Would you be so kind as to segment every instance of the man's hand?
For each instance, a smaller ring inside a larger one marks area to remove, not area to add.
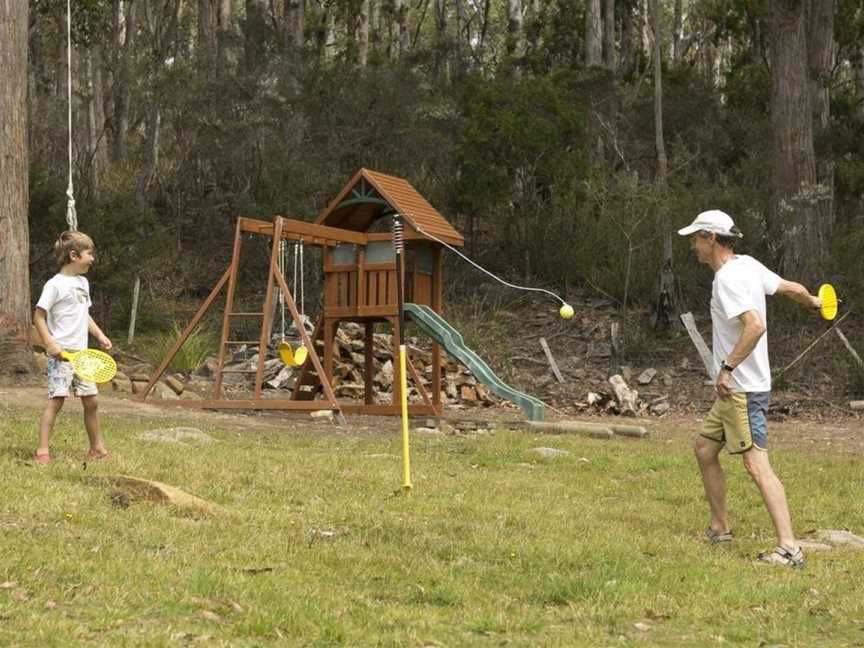
[[[715,390],[719,398],[723,400],[727,399],[732,395],[731,382],[731,373],[723,369],[718,372],[715,384]]]
[[[97,341],[101,348],[106,351],[110,350],[113,346],[112,342],[107,336],[102,335],[97,338]]]

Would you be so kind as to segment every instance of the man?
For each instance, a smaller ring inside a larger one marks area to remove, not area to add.
[[[715,272],[711,303],[713,356],[718,370],[715,386],[717,398],[703,425],[694,447],[710,509],[710,520],[705,535],[712,543],[730,542],[732,537],[727,517],[725,476],[718,457],[724,445],[730,454],[741,454],[746,469],[758,487],[776,532],[777,546],[772,552],[760,554],[760,561],[794,567],[803,567],[804,555],[794,536],[784,487],[769,464],[766,419],[770,397],[771,381],[767,339],[766,295],[780,294],[811,308],[818,308],[821,301],[800,284],[784,280],[750,256],[734,254],[734,244],[743,236],[729,215],[719,210],[711,210],[699,214],[692,224],[678,231],[680,235],[689,236],[692,249],[700,262],[709,266]]]

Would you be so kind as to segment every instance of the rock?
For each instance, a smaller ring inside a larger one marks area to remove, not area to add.
[[[179,400],[178,396],[165,382],[159,381],[154,387],[152,394],[155,398],[166,400]]]
[[[173,376],[169,376],[164,379],[164,383],[178,396],[182,394],[185,387],[182,381]]]
[[[554,459],[567,456],[570,454],[568,451],[546,447],[536,447],[528,450],[529,453],[537,456],[543,459]]]
[[[424,434],[440,434],[441,430],[436,427],[418,427],[411,430],[414,432]]]
[[[824,543],[833,546],[850,546],[864,550],[864,538],[858,536],[847,530],[829,529],[819,529],[806,534],[809,538],[814,539],[818,542]]]
[[[148,382],[146,381],[142,381],[132,380],[131,383],[133,395],[134,394],[138,395],[143,393],[147,386]]]
[[[219,441],[211,436],[196,428],[188,427],[176,427],[153,430],[137,434],[136,438],[141,440],[173,443],[181,445],[188,445],[191,443],[200,443],[207,444]]]
[[[637,381],[640,385],[646,385],[650,384],[656,375],[658,370],[651,368],[645,370],[638,376]]]
[[[160,503],[168,504],[180,512],[196,517],[203,516],[212,516],[223,512],[221,507],[189,494],[175,487],[159,482],[123,475],[90,478],[97,483],[108,483],[116,489],[112,493],[112,497],[120,497],[120,493],[126,494],[127,502],[141,498]]]
[[[113,390],[120,393],[133,393],[133,385],[128,376],[123,373],[118,371],[111,383]]]
[[[668,402],[661,402],[654,405],[650,406],[650,412],[656,415],[660,415],[664,414],[670,410],[670,406]]]
[[[146,373],[141,372],[137,372],[132,374],[130,378],[134,382],[142,382],[147,383],[150,379],[150,375]]]
[[[607,343],[593,342],[594,343],[589,343],[587,356],[591,357],[600,358],[606,358],[611,357],[612,353],[611,345]]]
[[[318,410],[310,412],[310,417],[315,418],[333,419],[334,415],[333,410],[327,410],[321,409],[323,410]]]
[[[462,400],[470,402],[477,402],[477,397],[476,390],[469,385],[466,384],[461,386],[460,391],[460,396]]]
[[[858,400],[854,401],[850,401],[849,403],[849,407],[853,410],[857,411],[864,410],[864,400]]]

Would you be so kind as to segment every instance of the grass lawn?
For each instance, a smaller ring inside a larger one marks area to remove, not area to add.
[[[774,545],[770,524],[756,490],[737,459],[725,456],[735,543],[711,548],[700,539],[708,515],[688,437],[696,422],[658,423],[649,439],[607,441],[502,430],[466,436],[416,434],[412,437],[413,495],[401,496],[398,421],[351,419],[346,430],[296,415],[289,418],[192,414],[160,419],[103,401],[102,420],[113,458],[84,468],[80,460],[86,446],[79,406],[61,413],[52,448],[57,460],[43,468],[30,463],[38,411],[8,398],[0,406],[0,468],[5,476],[0,519],[0,645],[5,646],[545,646],[864,646],[864,551],[811,552],[803,571],[754,564],[755,554]],[[828,445],[784,444],[784,425],[773,426],[774,463],[789,495],[796,530],[841,527],[864,533],[864,463],[861,456]],[[125,509],[112,502],[109,489],[89,478],[101,474],[127,474],[165,482],[222,506],[226,512],[206,520],[183,516],[160,504],[137,500]],[[218,439],[216,443],[185,446],[139,439],[142,432],[191,425]],[[539,445],[566,450],[570,455],[551,460],[534,459],[528,451]]]

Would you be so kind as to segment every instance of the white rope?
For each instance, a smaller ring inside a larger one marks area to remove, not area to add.
[[[66,218],[68,227],[70,231],[77,231],[78,227],[77,215],[75,205],[73,180],[72,119],[72,60],[71,56],[72,52],[71,41],[71,0],[67,0],[67,101],[68,123],[68,184],[66,193],[67,197],[67,213]]]
[[[286,255],[286,240],[280,240],[279,244],[278,269],[283,279],[285,275]],[[280,288],[278,292],[278,302],[281,313],[281,340],[285,340],[285,313],[284,296]]]
[[[508,287],[520,290],[539,292],[549,295],[562,303],[563,306],[567,303],[560,297],[554,293],[548,290],[540,288],[522,286],[510,283],[500,278],[491,272],[487,270],[456,249],[440,239],[422,229],[419,225],[412,223],[412,227],[421,234],[443,245],[455,253],[475,267],[502,284]]]

